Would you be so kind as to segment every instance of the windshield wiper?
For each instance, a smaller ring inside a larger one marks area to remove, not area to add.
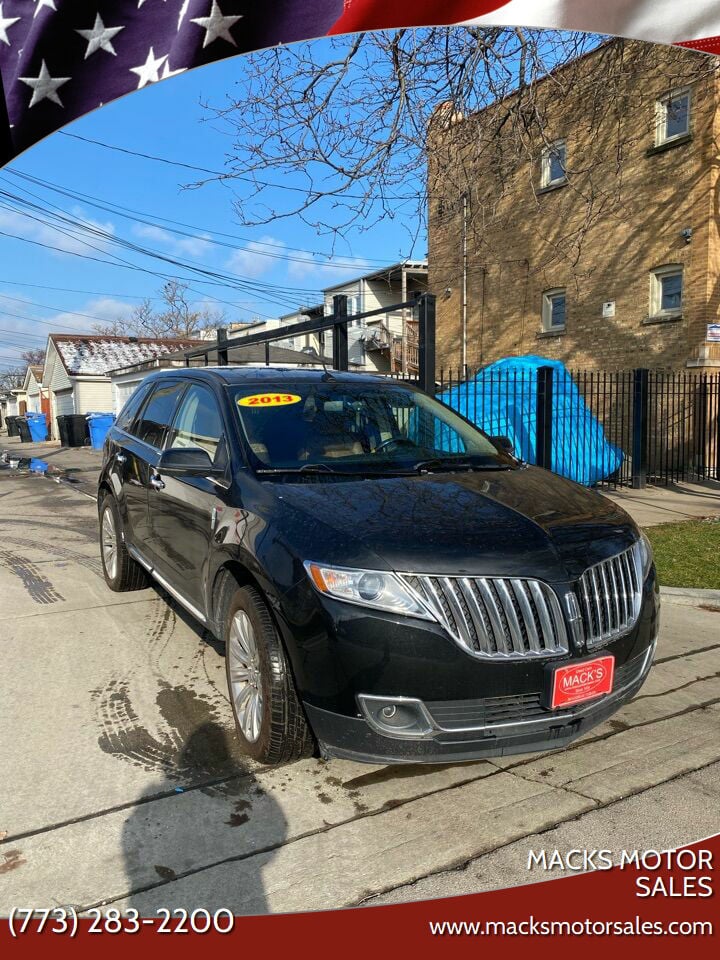
[[[260,468],[255,472],[259,475],[328,475],[341,476],[351,479],[361,479],[370,477],[413,476],[416,471],[402,471],[382,469],[375,469],[370,466],[363,465],[361,469],[355,470],[337,470],[324,463],[306,464],[300,467]]]
[[[511,465],[499,464],[479,464],[466,461],[460,461],[449,458],[432,458],[416,462],[413,469],[419,472],[433,472],[439,470],[459,470],[472,471],[476,470],[480,471],[487,470],[504,470],[511,469]]]
[[[338,471],[323,463],[316,464],[305,464],[300,467],[259,468],[256,472],[261,475],[294,474],[321,474],[350,475],[345,471]]]

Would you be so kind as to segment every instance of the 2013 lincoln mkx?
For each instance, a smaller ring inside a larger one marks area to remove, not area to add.
[[[108,586],[115,591],[138,589],[152,576],[173,598],[225,643],[228,687],[238,735],[247,754],[269,764],[313,753],[379,763],[455,761],[562,747],[613,713],[639,689],[651,668],[659,622],[658,588],[649,543],[624,511],[598,493],[514,458],[503,438],[490,438],[446,406],[408,384],[378,376],[305,369],[206,367],[162,371],[144,379],[108,433],[99,483],[100,552]]]

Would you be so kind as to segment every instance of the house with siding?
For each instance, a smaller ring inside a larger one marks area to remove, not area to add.
[[[334,295],[346,295],[349,316],[388,308],[374,317],[352,321],[348,329],[348,353],[351,366],[370,371],[416,373],[418,368],[418,335],[412,309],[393,310],[394,305],[411,300],[414,295],[428,291],[428,265],[426,261],[403,261],[363,275],[324,290],[324,311],[327,316],[332,313]]]
[[[110,412],[114,411],[113,392],[110,371],[200,345],[203,341],[191,339],[119,337],[99,335],[65,334],[50,334],[48,341],[45,363],[42,374],[42,387],[49,392],[49,427],[51,439],[59,438],[57,417],[61,415],[97,412]]]
[[[43,365],[29,365],[27,368],[22,388],[25,394],[26,400],[26,412],[31,413],[37,413],[44,412],[49,416],[49,403],[48,392],[42,386]]]
[[[348,315],[353,316],[366,312],[379,311],[374,317],[351,320],[348,329],[348,361],[350,370],[389,373],[404,372],[415,375],[418,368],[418,334],[412,308],[393,309],[396,304],[409,301],[417,294],[428,292],[428,266],[426,261],[402,261],[323,289],[323,303],[301,307],[276,319],[269,319],[242,325],[242,332],[254,333],[281,329],[309,319],[320,319],[333,313],[333,298],[338,295],[346,295]],[[290,336],[277,341],[276,346],[303,351],[311,351],[329,361],[333,354],[331,329],[323,332]],[[238,332],[231,328],[229,332],[232,336]]]

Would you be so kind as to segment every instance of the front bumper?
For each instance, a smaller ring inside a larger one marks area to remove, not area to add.
[[[471,761],[476,759],[563,748],[608,718],[637,693],[650,671],[656,645],[654,641],[642,654],[629,660],[617,670],[613,691],[600,699],[568,709],[549,711],[542,706],[542,693],[532,696],[487,698],[483,700],[451,702],[425,702],[421,706],[430,728],[424,736],[392,735],[362,717],[352,717],[336,713],[305,703],[308,718],[324,756],[374,763],[426,763]]]

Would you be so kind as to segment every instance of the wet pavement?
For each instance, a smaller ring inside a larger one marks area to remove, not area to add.
[[[96,541],[96,508],[91,499],[100,456],[90,451],[65,452],[48,444],[17,465],[0,464],[0,915],[17,905],[87,907],[105,902],[150,912],[158,907],[223,906],[242,913],[328,908],[528,881],[526,849],[544,830],[576,846],[578,835],[637,837],[659,848],[720,831],[720,615],[718,608],[665,603],[657,666],[639,696],[608,722],[564,752],[448,766],[383,767],[308,760],[268,770],[250,762],[237,749],[225,685],[223,648],[157,588],[115,595],[104,586]],[[17,448],[3,438],[0,447],[14,454]]]
[[[71,484],[90,497],[95,498],[96,488],[102,460],[102,451],[90,447],[62,448],[55,442],[22,443],[17,437],[0,436],[0,471],[13,471],[19,476],[40,475],[59,483]]]

